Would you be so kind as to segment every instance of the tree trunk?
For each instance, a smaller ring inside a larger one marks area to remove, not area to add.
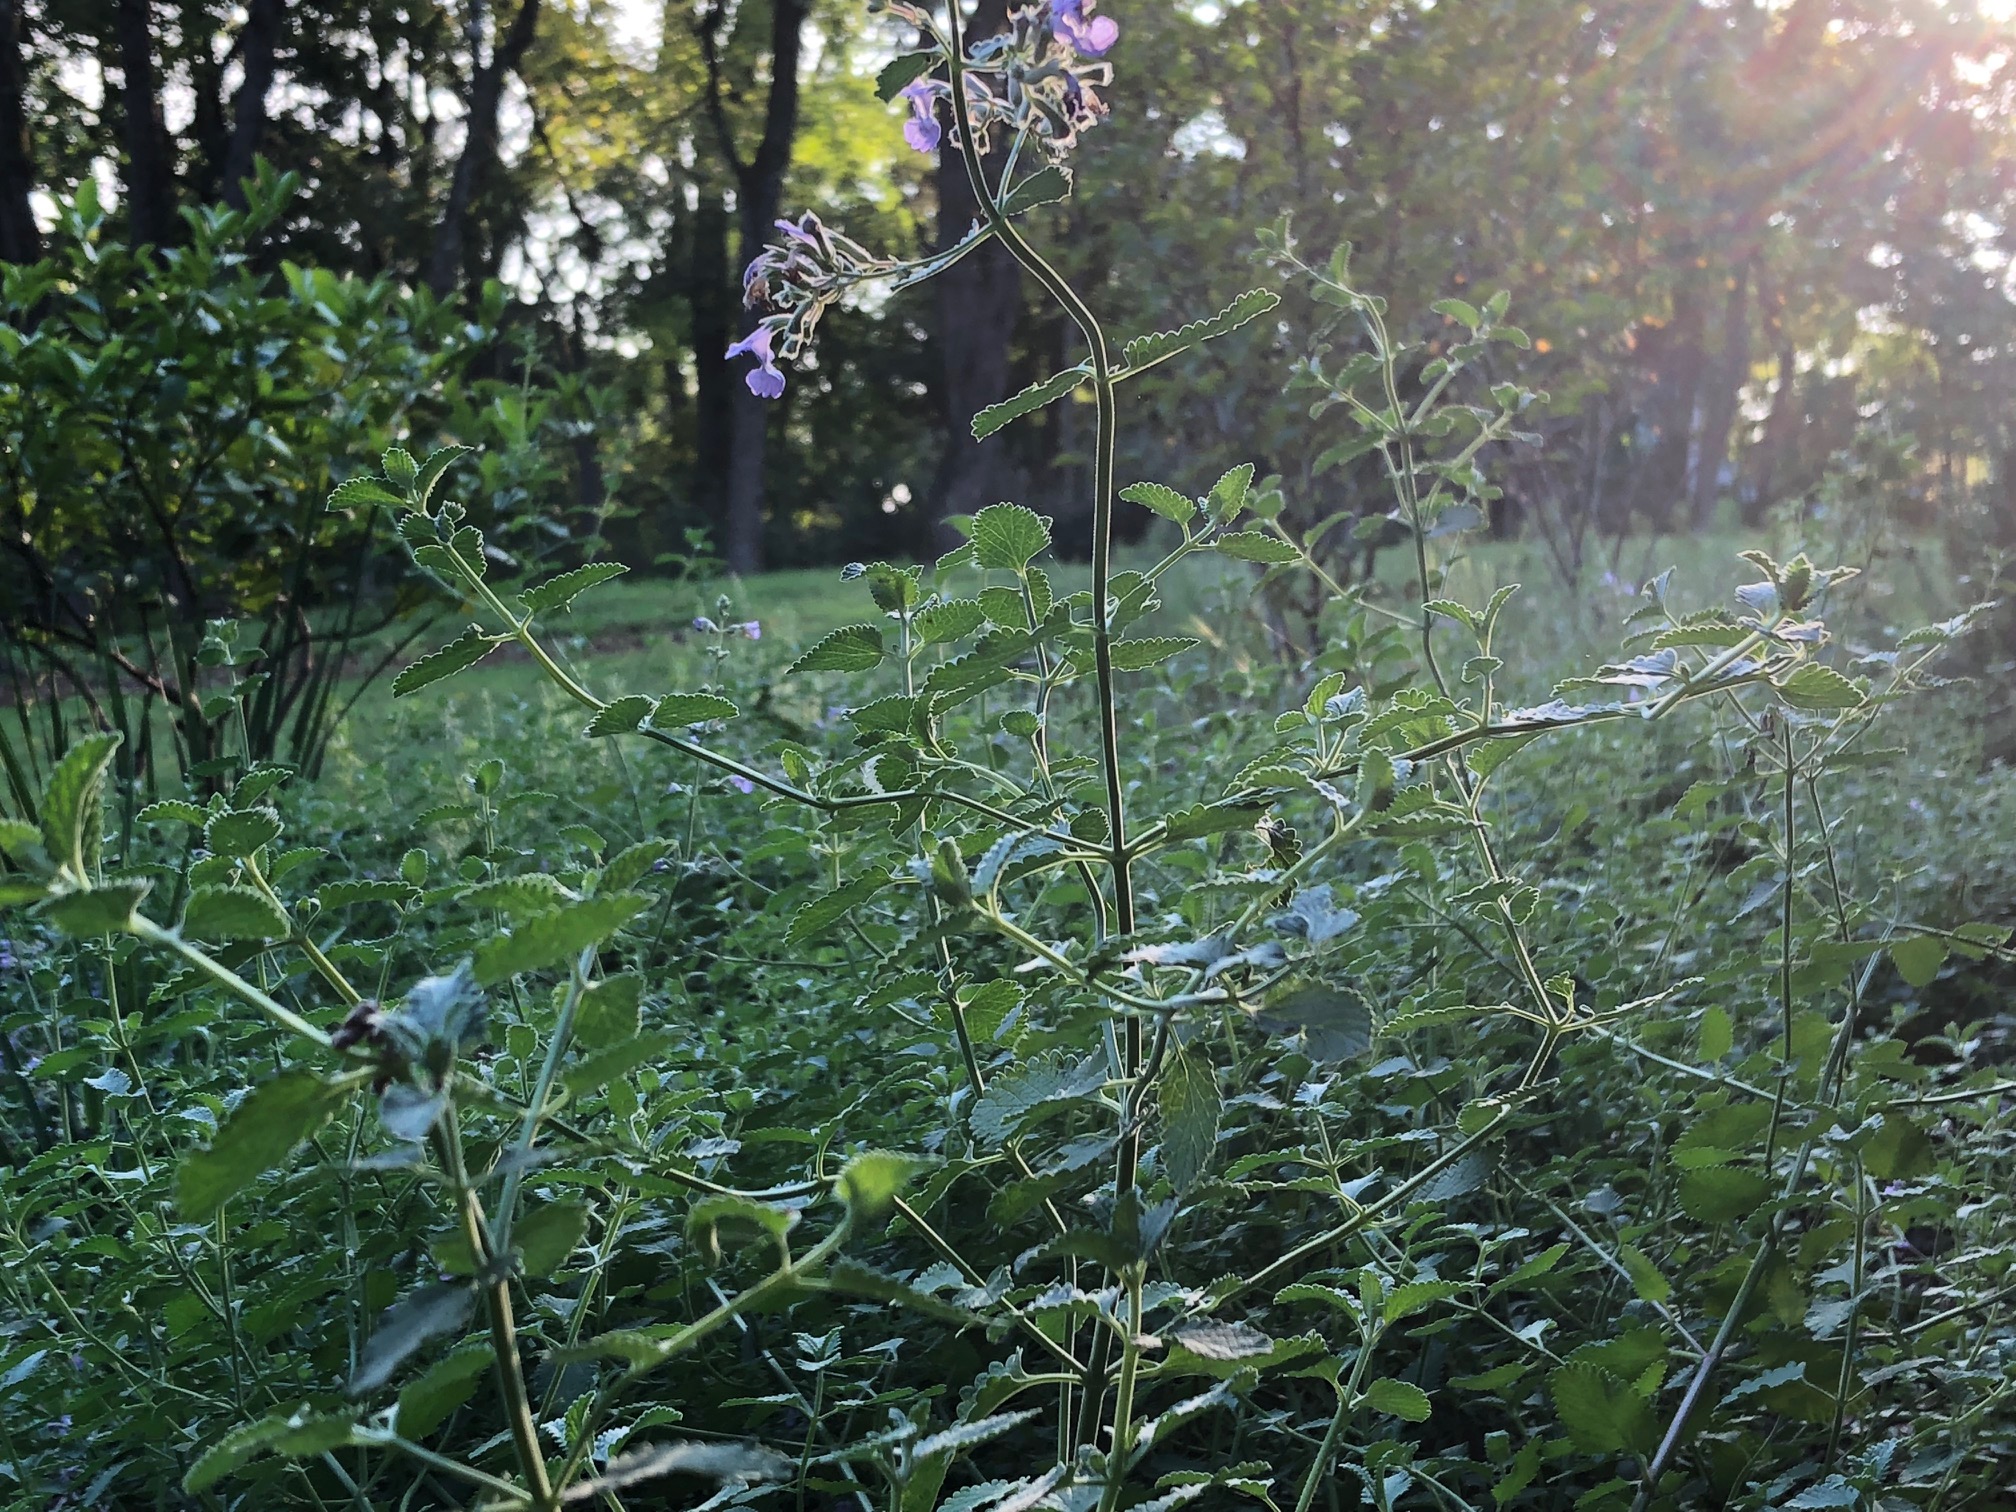
[[[703,194],[696,214],[688,285],[696,375],[696,399],[694,409],[694,502],[714,534],[717,548],[723,544],[726,535],[731,416],[737,377],[725,353],[737,326],[729,252],[729,213],[719,194]]]
[[[802,30],[811,0],[771,0],[771,81],[767,93],[762,136],[754,156],[744,163],[737,151],[723,101],[716,43],[723,16],[719,6],[710,10],[700,25],[709,71],[708,103],[726,157],[737,179],[740,263],[746,267],[773,233],[796,132]],[[724,555],[731,572],[746,575],[762,569],[765,455],[772,402],[756,397],[741,381],[730,386],[729,455],[726,476]],[[745,337],[755,328],[756,315],[747,311],[738,328]]]
[[[285,0],[251,0],[239,47],[245,76],[233,102],[233,122],[222,166],[222,192],[224,200],[235,208],[244,208],[246,201],[242,182],[252,176],[268,120],[267,97],[273,80],[278,43],[285,14]]]
[[[1671,320],[1657,334],[1654,362],[1655,381],[1649,409],[1656,436],[1632,490],[1655,532],[1673,529],[1679,507],[1689,497],[1696,436],[1696,414],[1705,359],[1702,277],[1690,267],[1674,292]],[[1686,264],[1693,262],[1692,247],[1682,247],[1673,254]]]
[[[498,152],[498,110],[506,77],[518,69],[535,36],[540,0],[522,0],[507,34],[492,48],[489,60],[476,65],[468,98],[463,149],[457,162],[432,249],[426,277],[427,286],[437,298],[444,298],[458,286],[463,266],[465,231],[471,207]]]
[[[1720,492],[1721,470],[1729,455],[1731,437],[1750,363],[1749,295],[1752,267],[1748,261],[1738,267],[1727,289],[1716,362],[1705,370],[1700,407],[1701,421],[1695,449],[1696,465],[1692,480],[1691,515],[1698,531],[1712,527]]]
[[[1000,433],[976,444],[969,429],[973,414],[1009,394],[1011,352],[1021,301],[1020,265],[995,241],[991,240],[937,277],[938,333],[947,442],[929,494],[929,509],[935,547],[942,553],[959,545],[959,537],[944,523],[949,515],[969,513],[1010,495],[1008,437]],[[948,114],[937,170],[937,250],[947,251],[960,242],[981,214],[958,149],[952,144]],[[980,0],[969,24],[971,41],[978,42],[1006,28],[1008,0]],[[999,149],[990,160],[998,169],[1003,154]]]
[[[159,245],[169,240],[173,222],[174,179],[166,130],[163,121],[153,57],[151,0],[117,0],[116,29],[123,78],[122,97],[125,160],[123,166],[130,237],[136,245]]]
[[[1745,511],[1745,524],[1756,525],[1776,501],[1788,475],[1799,422],[1796,374],[1797,352],[1789,337],[1781,329],[1777,359],[1777,384],[1762,441],[1753,502]]]
[[[0,262],[19,264],[35,262],[41,255],[41,236],[30,205],[35,176],[25,96],[26,79],[21,47],[25,25],[19,0],[0,0]]]

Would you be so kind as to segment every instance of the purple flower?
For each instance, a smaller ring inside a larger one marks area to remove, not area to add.
[[[11,941],[4,939],[0,939],[0,971],[12,970],[17,966],[18,961],[12,950]]]
[[[802,224],[785,219],[779,219],[774,222],[775,227],[796,242],[817,250],[822,246],[819,239]],[[813,217],[808,213],[805,217],[806,222],[812,221]]]
[[[754,783],[747,778],[737,775],[730,775],[727,779],[730,785],[746,796],[754,792]]]
[[[772,346],[774,331],[769,325],[759,325],[749,336],[729,347],[725,355],[730,359],[744,355],[753,355],[760,364],[746,375],[746,382],[750,392],[760,398],[773,399],[781,397],[785,388],[785,377],[776,364]]]
[[[760,622],[755,620],[734,624],[731,629],[741,634],[750,641],[760,641],[762,632]]]
[[[717,633],[719,627],[711,619],[701,615],[692,621],[692,628],[696,631],[703,633]],[[731,356],[735,354],[731,351]]]
[[[914,149],[925,154],[936,153],[943,131],[936,114],[936,92],[930,79],[919,79],[906,86],[899,95],[910,102],[914,116],[904,126],[905,141]]]
[[[1083,56],[1102,57],[1118,40],[1118,24],[1108,17],[1093,17],[1089,13],[1096,8],[1097,0],[1052,0],[1051,14],[1053,34],[1057,40],[1072,47]]]

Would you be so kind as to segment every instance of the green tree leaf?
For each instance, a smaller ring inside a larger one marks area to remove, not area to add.
[[[980,510],[973,518],[971,533],[977,564],[984,568],[1022,572],[1034,558],[1050,547],[1051,535],[1048,521],[1025,507],[1010,503],[997,503]]]

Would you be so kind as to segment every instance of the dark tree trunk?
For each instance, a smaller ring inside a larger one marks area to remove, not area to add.
[[[239,47],[245,76],[233,101],[233,119],[222,167],[222,193],[226,203],[242,209],[246,202],[242,182],[252,175],[268,121],[267,98],[273,80],[278,45],[285,13],[285,0],[251,0]]]
[[[507,34],[492,48],[489,60],[476,63],[467,104],[465,139],[435,236],[426,276],[427,286],[436,297],[445,297],[457,287],[463,270],[465,233],[470,211],[498,152],[498,113],[505,79],[518,68],[535,37],[540,0],[522,0]]]
[[[1692,485],[1691,512],[1696,529],[1705,530],[1713,525],[1722,467],[1729,456],[1731,438],[1743,387],[1749,373],[1751,345],[1749,298],[1752,269],[1748,262],[1739,266],[1729,286],[1724,307],[1716,361],[1705,370]]]
[[[159,245],[169,240],[173,222],[174,182],[167,135],[164,125],[154,63],[151,0],[117,0],[116,29],[122,76],[122,100],[125,159],[123,166],[130,236],[135,244]]]
[[[1789,337],[1781,329],[1777,357],[1777,384],[1762,440],[1753,499],[1745,511],[1745,524],[1756,525],[1776,501],[1788,478],[1799,421],[1796,373],[1797,352]]]
[[[1009,454],[1004,433],[975,443],[969,425],[973,414],[1008,395],[1012,344],[1021,302],[1020,266],[992,239],[936,279],[946,445],[932,485],[929,504],[935,546],[940,552],[954,548],[960,540],[945,523],[948,515],[967,514],[1009,495]],[[936,173],[938,206],[937,247],[941,252],[958,245],[981,214],[962,159],[946,131]],[[1008,0],[981,0],[970,22],[971,38],[977,42],[1005,28]]]
[[[695,502],[720,546],[726,535],[731,414],[737,378],[725,353],[737,326],[729,257],[729,213],[718,194],[702,195],[695,220],[689,282],[696,377],[696,400],[694,410]]]
[[[26,104],[26,76],[21,49],[25,27],[19,0],[0,0],[0,262],[18,264],[36,262],[41,254],[41,236],[32,212],[31,194],[36,182]]]
[[[1669,531],[1677,522],[1679,507],[1689,497],[1698,405],[1705,359],[1705,320],[1702,276],[1690,268],[1674,292],[1672,318],[1657,334],[1654,357],[1655,379],[1650,408],[1656,437],[1634,484],[1634,496],[1655,531]],[[1675,254],[1691,264],[1692,248],[1685,248]]]
[[[725,156],[736,176],[740,263],[746,267],[773,233],[796,132],[802,31],[811,0],[771,0],[771,81],[767,92],[762,137],[752,158],[741,159],[725,112],[717,42],[724,14],[718,5],[710,9],[699,26],[708,66],[708,103]],[[762,569],[765,457],[772,406],[737,382],[729,390],[729,454],[726,475],[724,555],[731,572],[747,575]],[[744,336],[754,329],[756,316],[747,311],[737,327]]]

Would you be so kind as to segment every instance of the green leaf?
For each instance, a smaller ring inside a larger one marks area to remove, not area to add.
[[[881,1221],[912,1176],[930,1163],[917,1157],[888,1151],[868,1151],[852,1157],[843,1168],[836,1182],[836,1191],[855,1218],[871,1223]]]
[[[1170,1059],[1155,1088],[1162,1129],[1162,1164],[1176,1192],[1183,1196],[1195,1188],[1207,1172],[1216,1147],[1223,1105],[1215,1069],[1206,1057],[1179,1049]]]
[[[881,631],[873,625],[857,624],[842,627],[829,633],[788,667],[785,676],[814,671],[855,672],[869,670],[879,664],[885,653]]]
[[[102,835],[102,795],[104,778],[122,738],[114,732],[85,736],[70,749],[52,771],[43,788],[39,806],[44,848],[51,862],[81,882],[88,881],[94,871]]]
[[[1704,1223],[1723,1223],[1737,1221],[1756,1209],[1771,1193],[1769,1178],[1758,1172],[1734,1166],[1711,1166],[1688,1171],[1682,1178],[1678,1192],[1680,1204],[1689,1215]]]
[[[673,1474],[687,1474],[725,1483],[785,1479],[792,1471],[793,1461],[783,1454],[753,1442],[680,1442],[654,1445],[611,1458],[600,1474],[580,1481],[567,1489],[563,1498],[567,1503],[589,1502],[641,1483]]]
[[[262,894],[249,887],[212,885],[196,888],[190,896],[180,928],[184,936],[216,943],[283,939],[291,932],[287,916]]]
[[[653,713],[654,700],[647,695],[631,694],[614,699],[593,715],[584,731],[586,737],[597,738],[634,732],[649,714]]]
[[[1383,1376],[1373,1381],[1365,1390],[1364,1400],[1374,1411],[1412,1422],[1424,1422],[1431,1416],[1432,1408],[1428,1394],[1417,1385]]]
[[[689,726],[736,718],[740,713],[738,706],[725,697],[710,693],[673,694],[660,699],[650,713],[650,723],[660,730],[675,731]]]
[[[477,951],[474,964],[477,983],[488,986],[516,974],[540,970],[569,961],[581,951],[612,936],[647,906],[651,899],[637,893],[617,893],[589,898],[531,917],[510,934],[488,942]]]
[[[375,508],[380,507],[405,508],[408,502],[403,495],[386,486],[386,481],[376,476],[360,476],[346,480],[335,487],[327,498],[326,507],[332,510],[353,507]]]
[[[626,573],[628,568],[616,562],[593,562],[547,579],[520,594],[520,601],[529,613],[540,614],[565,611],[581,593]]]
[[[451,1282],[423,1285],[386,1310],[371,1333],[348,1388],[352,1396],[363,1396],[387,1384],[406,1358],[434,1338],[460,1331],[470,1314],[474,1300],[472,1288],[467,1283]]]
[[[1650,1259],[1634,1246],[1627,1244],[1619,1248],[1618,1259],[1630,1276],[1637,1294],[1641,1300],[1654,1304],[1664,1303],[1671,1295],[1673,1286]]]
[[[885,103],[893,101],[902,90],[915,81],[928,75],[943,60],[937,50],[921,50],[899,55],[884,65],[877,73],[875,87],[878,98]]]
[[[399,1392],[396,1428],[401,1436],[413,1442],[424,1438],[448,1420],[454,1411],[474,1395],[494,1356],[486,1344],[473,1344],[450,1352]]]
[[[277,1414],[230,1430],[207,1449],[186,1472],[182,1482],[183,1490],[193,1495],[200,1494],[260,1454],[269,1450],[295,1457],[314,1456],[353,1441],[356,1425],[348,1416],[312,1414],[304,1407],[291,1415]]]
[[[1821,662],[1805,662],[1777,685],[1781,697],[1788,705],[1801,710],[1825,712],[1857,708],[1864,702],[1865,694],[1853,681]]]
[[[1141,671],[1157,665],[1195,647],[1199,642],[1193,637],[1176,636],[1138,637],[1117,642],[1111,645],[1111,664],[1116,671]]]
[[[1073,175],[1069,168],[1054,163],[1046,165],[1014,185],[1000,207],[1003,214],[1011,218],[1044,205],[1059,202],[1069,197],[1073,186]]]
[[[1550,1389],[1559,1418],[1578,1448],[1590,1453],[1649,1452],[1658,1432],[1650,1404],[1619,1379],[1591,1363],[1574,1362],[1557,1369],[1550,1378]]]
[[[1936,937],[1919,935],[1896,940],[1890,947],[1890,955],[1900,975],[1913,988],[1924,988],[1935,980],[1949,953],[1947,942]]]
[[[581,1203],[555,1202],[533,1208],[521,1217],[513,1229],[512,1238],[526,1276],[547,1277],[558,1269],[579,1244],[586,1230],[587,1214]]]
[[[1482,322],[1482,314],[1472,305],[1458,298],[1446,298],[1434,302],[1430,307],[1434,312],[1461,323],[1472,331],[1476,330]]]
[[[461,458],[475,454],[475,448],[452,444],[435,449],[420,465],[411,487],[413,502],[417,508],[426,509],[439,482],[448,469]]]
[[[332,910],[362,903],[383,902],[402,909],[418,904],[423,896],[420,888],[408,882],[383,879],[354,878],[339,880],[324,884],[316,892],[316,900],[323,910]]]
[[[585,989],[577,1009],[574,1032],[576,1038],[585,1048],[598,1049],[633,1039],[640,1030],[640,1006],[644,983],[638,975],[626,972],[591,984]]]
[[[263,846],[278,838],[283,829],[277,811],[267,805],[253,808],[221,811],[210,816],[204,827],[205,845],[215,855],[236,859],[252,856]]]
[[[1733,1023],[1726,1009],[1712,1005],[1703,1012],[1699,1032],[1699,1053],[1704,1062],[1718,1062],[1733,1049]]]
[[[1431,1307],[1436,1303],[1461,1295],[1463,1288],[1457,1282],[1424,1280],[1399,1284],[1388,1293],[1383,1306],[1383,1322],[1390,1326]]]
[[[97,887],[76,890],[56,896],[43,907],[43,914],[67,934],[82,939],[127,931],[130,927],[134,911],[150,889],[151,883],[143,878],[110,878]]]
[[[144,823],[160,823],[177,822],[201,828],[207,821],[208,815],[204,809],[193,803],[182,800],[169,799],[155,802],[144,807],[135,816],[138,821]]]
[[[1193,500],[1167,485],[1151,482],[1137,482],[1120,490],[1120,497],[1147,508],[1157,515],[1179,524],[1187,524],[1197,514],[1197,505]]]
[[[1373,1042],[1370,1010],[1359,996],[1323,983],[1308,983],[1291,989],[1271,999],[1262,1010],[1261,1022],[1281,1032],[1302,1032],[1311,1056],[1318,1060],[1337,1060],[1363,1054]]]
[[[685,1230],[688,1240],[698,1246],[710,1265],[719,1265],[727,1252],[760,1243],[781,1244],[799,1217],[796,1210],[731,1194],[710,1195],[694,1203],[688,1214]]]
[[[1213,547],[1219,554],[1233,559],[1269,565],[1277,565],[1299,560],[1300,553],[1289,543],[1260,531],[1244,531],[1222,536],[1213,543]]]
[[[978,565],[984,568],[1022,572],[1032,560],[1051,546],[1051,534],[1048,521],[1023,506],[1005,502],[987,506],[974,516],[970,532]]]
[[[346,1089],[330,1086],[310,1071],[290,1070],[251,1091],[228,1117],[209,1147],[184,1158],[178,1173],[177,1206],[186,1221],[201,1223],[214,1217],[229,1198],[265,1172],[285,1162],[297,1146],[328,1121],[349,1094]]]
[[[1246,801],[1222,800],[1214,803],[1194,805],[1170,814],[1165,821],[1167,837],[1171,842],[1179,842],[1250,827],[1265,811],[1265,803]]]
[[[887,879],[868,872],[804,904],[794,915],[786,932],[786,943],[794,947],[817,941],[835,925],[881,890]]]
[[[500,642],[472,625],[457,638],[436,651],[409,664],[395,676],[392,687],[393,697],[402,697],[467,669],[486,657]]]
[[[1244,463],[1229,470],[1214,484],[1204,504],[1212,520],[1220,524],[1227,523],[1237,516],[1245,506],[1255,472],[1254,464]]]
[[[1268,289],[1254,289],[1241,294],[1216,315],[1184,325],[1180,329],[1141,336],[1128,341],[1124,349],[1126,372],[1119,376],[1131,376],[1150,366],[1163,362],[1206,341],[1229,333],[1277,307],[1281,301],[1279,295]]]
[[[1016,419],[1040,409],[1068,395],[1092,377],[1089,368],[1080,365],[1043,379],[1006,399],[983,409],[973,417],[970,427],[975,440],[985,439]]]
[[[987,620],[979,601],[970,599],[945,600],[927,607],[914,618],[913,627],[920,645],[942,644],[957,641],[974,632]]]
[[[478,908],[492,909],[514,920],[521,920],[548,913],[577,897],[552,874],[534,872],[488,880],[469,887],[460,894],[461,901]]]
[[[842,1258],[827,1270],[826,1283],[832,1289],[910,1309],[932,1319],[959,1327],[970,1326],[981,1320],[971,1310],[960,1307],[859,1262]]]

